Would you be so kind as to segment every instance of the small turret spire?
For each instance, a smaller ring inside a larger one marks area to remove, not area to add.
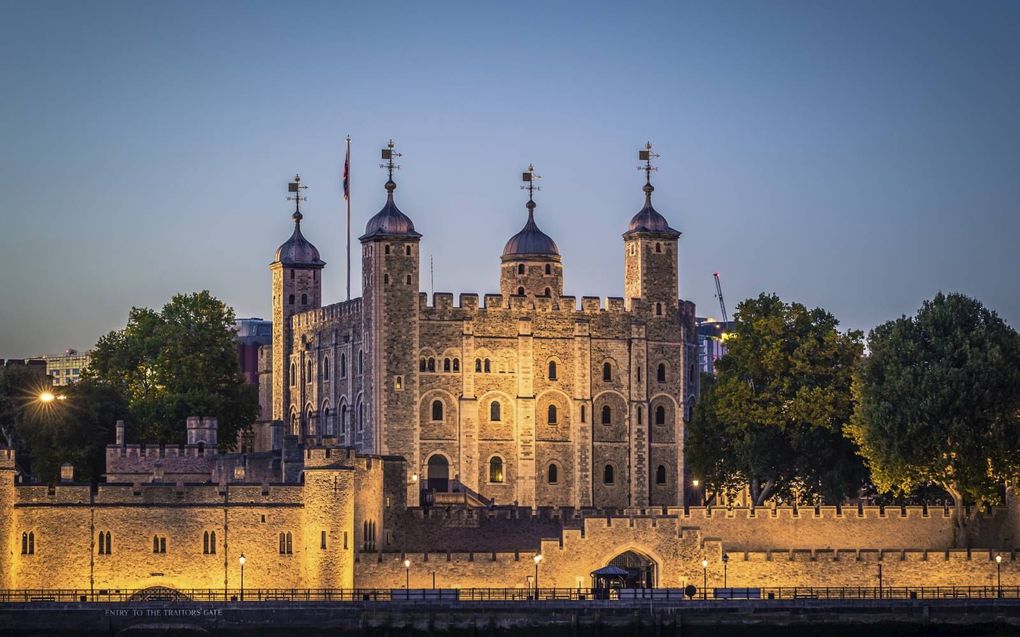
[[[533,212],[537,205],[534,201],[533,196],[534,192],[542,189],[535,183],[542,177],[535,173],[534,165],[530,163],[528,168],[522,175],[522,180],[526,185],[521,186],[521,190],[527,190],[529,194],[529,199],[525,206],[529,212],[529,219],[533,219]]]
[[[287,197],[287,201],[295,201],[295,210],[292,216],[298,226],[303,216],[300,209],[300,202],[308,199],[301,195],[301,191],[308,187],[301,184],[300,174],[296,174],[293,181],[288,183],[288,192],[293,194]]]
[[[639,161],[645,162],[644,166],[639,166],[638,169],[646,173],[646,183],[643,188],[646,195],[646,207],[651,207],[651,194],[654,190],[654,186],[651,185],[650,180],[651,173],[659,169],[652,165],[651,161],[660,157],[659,154],[652,152],[652,145],[649,140],[643,149],[639,150]]]
[[[393,195],[396,185],[393,179],[393,171],[398,170],[401,166],[394,164],[394,159],[402,156],[402,154],[394,150],[394,141],[390,139],[386,148],[381,149],[381,158],[387,162],[380,165],[380,168],[386,169],[388,173],[388,180],[385,185],[388,195],[388,200],[392,201]]]

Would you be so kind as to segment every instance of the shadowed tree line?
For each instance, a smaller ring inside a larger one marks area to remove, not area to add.
[[[220,447],[231,449],[239,434],[247,430],[258,416],[257,388],[244,382],[240,372],[232,309],[205,291],[174,296],[159,312],[145,308],[132,308],[125,327],[100,338],[79,383],[52,389],[48,379],[26,367],[10,367],[0,371],[0,431],[6,445],[16,448],[20,468],[41,481],[57,481],[61,463],[73,463],[78,481],[98,481],[105,468],[105,446],[113,442],[115,421],[126,420],[128,441],[180,445],[186,441],[186,418],[193,415],[218,417]],[[44,390],[51,390],[58,398],[47,403],[38,399]]]
[[[702,394],[688,429],[687,459],[693,475],[704,483],[705,494],[735,494],[746,489],[754,506],[768,502],[839,503],[867,493],[900,502],[936,497],[941,489],[954,502],[959,541],[964,541],[968,521],[963,506],[973,504],[971,516],[981,507],[1001,503],[1002,484],[1016,476],[1020,467],[1020,336],[992,311],[962,294],[939,294],[922,306],[915,316],[896,319],[876,327],[868,335],[866,352],[859,331],[840,332],[832,314],[764,294],[739,304],[731,334],[727,335],[728,353],[717,362],[717,376],[703,376]]]

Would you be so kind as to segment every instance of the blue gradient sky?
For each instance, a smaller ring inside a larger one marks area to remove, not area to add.
[[[909,312],[941,288],[975,295],[1015,325],[1020,324],[1020,213],[1020,3],[1014,2],[495,3],[0,2],[0,358],[88,347],[104,332],[122,326],[131,305],[159,306],[175,292],[208,289],[246,315],[268,316],[271,302],[267,264],[291,230],[285,183],[298,170],[310,187],[304,231],[326,259],[324,298],[331,303],[344,295],[343,206],[337,191],[345,134],[353,136],[353,208],[355,237],[384,201],[377,149],[392,136],[403,153],[397,201],[423,234],[423,273],[433,254],[437,291],[498,292],[498,257],[504,243],[525,222],[519,172],[532,161],[543,178],[537,218],[564,254],[567,294],[622,295],[622,231],[643,200],[635,150],[649,138],[661,153],[655,205],[681,232],[681,295],[698,303],[701,313],[718,314],[711,272],[721,270],[729,306],[762,290],[829,309],[848,327],[865,328]],[[352,277],[357,296],[361,273],[356,261]]]

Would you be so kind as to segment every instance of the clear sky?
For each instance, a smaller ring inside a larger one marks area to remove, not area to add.
[[[434,258],[436,291],[497,293],[500,251],[526,219],[519,174],[532,161],[542,177],[537,220],[563,253],[567,295],[620,296],[623,288],[621,232],[643,201],[635,151],[649,139],[662,155],[654,180],[656,208],[681,232],[681,296],[697,303],[701,314],[719,315],[711,273],[721,271],[728,305],[763,291],[831,310],[847,327],[866,329],[914,310],[939,289],[973,294],[1016,326],[1020,323],[1020,2],[608,2],[604,3],[438,2],[0,2],[0,358],[90,347],[103,332],[123,326],[130,306],[160,307],[173,293],[207,289],[234,306],[239,316],[270,316],[269,261],[292,230],[285,183],[297,170],[309,186],[304,231],[326,259],[324,298],[328,303],[344,299],[344,221],[338,183],[345,135],[353,141],[353,223],[355,239],[385,199],[377,150],[392,136],[403,153],[397,200],[422,234],[422,290],[429,290],[428,260]],[[355,240],[354,295],[360,294],[359,247]]]

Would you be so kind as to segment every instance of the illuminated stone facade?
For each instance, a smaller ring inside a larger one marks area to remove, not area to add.
[[[499,294],[484,295],[435,293],[431,301],[419,289],[419,233],[394,202],[395,183],[389,181],[385,207],[368,222],[362,241],[363,296],[348,302],[321,305],[323,263],[318,252],[301,234],[300,221],[272,264],[274,340],[261,354],[263,411],[303,441],[404,457],[417,481],[408,484],[408,500],[415,504],[423,493],[457,493],[478,503],[614,508],[679,505],[684,499],[683,428],[697,393],[697,352],[693,305],[678,298],[678,233],[651,206],[651,186],[646,186],[646,205],[631,221],[623,240],[625,299],[564,296],[564,266],[554,241],[537,228],[534,218],[535,202],[528,201],[528,224],[508,242],[501,258]],[[257,447],[272,448],[266,422],[256,435]]]

